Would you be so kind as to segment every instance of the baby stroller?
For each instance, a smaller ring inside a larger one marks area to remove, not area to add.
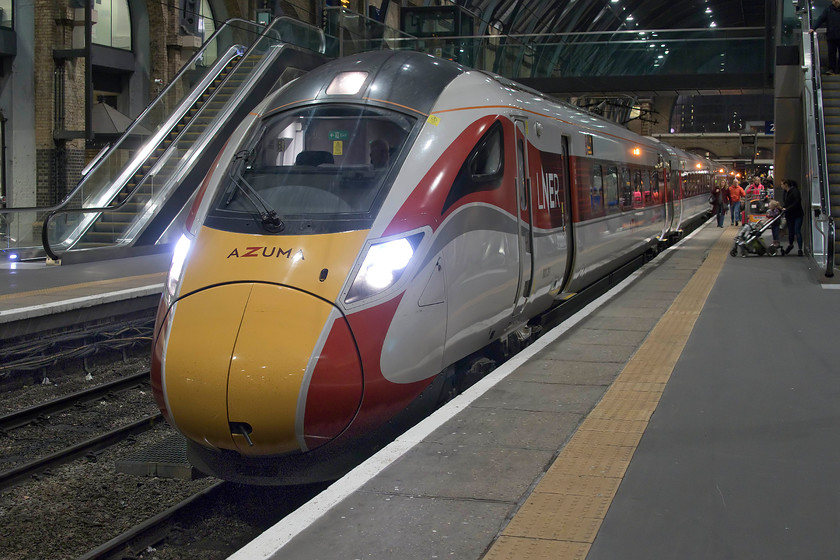
[[[761,256],[768,254],[773,256],[780,252],[779,247],[775,245],[767,247],[761,235],[775,223],[781,220],[784,213],[781,213],[770,219],[766,219],[756,223],[745,223],[739,231],[734,240],[732,249],[730,251],[730,256],[740,256],[745,257],[749,254],[753,254]]]

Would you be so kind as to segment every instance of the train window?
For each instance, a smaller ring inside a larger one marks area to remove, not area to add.
[[[604,197],[605,203],[608,213],[613,213],[619,211],[618,180],[618,169],[615,167],[609,167],[604,178]]]
[[[218,195],[209,218],[248,219],[274,209],[286,224],[292,222],[302,223],[302,231],[314,233],[324,229],[341,231],[341,220],[370,220],[375,214],[375,208],[387,190],[391,170],[395,165],[416,120],[402,114],[386,110],[334,104],[282,112],[266,117],[242,143],[227,172],[228,184]],[[294,227],[286,227],[285,233],[300,233]],[[313,220],[326,225],[313,228]]]
[[[468,159],[472,181],[481,181],[495,178],[501,174],[503,161],[503,157],[502,128],[499,122],[495,124],[481,140],[474,151]]]
[[[630,177],[630,171],[627,169],[621,169],[621,187],[622,191],[621,198],[622,207],[626,209],[632,207],[633,203],[633,190]]]
[[[642,180],[641,171],[637,170],[633,173],[633,207],[639,207],[643,206],[642,184]]]
[[[524,141],[521,139],[517,139],[517,180],[519,195],[519,209],[523,211],[528,210],[528,202],[525,177],[527,176],[525,167],[526,155]]]
[[[661,198],[660,196],[659,177],[659,172],[655,170],[652,174],[652,186],[651,184],[652,199],[655,204],[659,203]]]
[[[501,180],[504,173],[504,136],[501,122],[496,121],[487,131],[477,143],[466,159],[454,180],[443,206],[442,213],[445,213],[450,206],[463,197],[476,192],[492,190],[501,187]],[[524,173],[524,168],[519,172]]]
[[[602,211],[603,203],[603,184],[602,169],[600,165],[594,165],[592,169],[592,173],[590,187],[590,196],[591,210],[596,215]]]

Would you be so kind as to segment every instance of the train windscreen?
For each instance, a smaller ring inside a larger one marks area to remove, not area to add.
[[[406,115],[382,109],[347,105],[326,104],[267,116],[244,143],[227,169],[226,187],[220,189],[208,218],[208,226],[237,231],[249,231],[253,215],[274,211],[284,223],[283,233],[319,233],[352,229],[369,226],[393,178],[393,171],[415,121]]]

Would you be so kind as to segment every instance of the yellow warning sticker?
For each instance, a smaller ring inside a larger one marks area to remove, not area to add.
[[[434,126],[438,126],[441,120],[438,116],[434,115],[429,115],[427,122],[428,122]]]
[[[339,156],[343,155],[343,141],[339,140],[335,140],[334,142],[333,140],[333,155],[335,156]]]

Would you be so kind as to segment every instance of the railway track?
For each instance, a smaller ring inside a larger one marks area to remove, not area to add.
[[[0,490],[8,488],[31,476],[86,455],[95,460],[94,453],[134,435],[147,431],[163,420],[161,413],[144,415],[140,418],[78,441],[73,441],[55,451],[33,458],[27,457],[11,468],[0,471]],[[47,424],[53,416],[61,414],[72,415],[73,411],[104,398],[115,399],[121,393],[145,384],[149,373],[141,373],[84,390],[15,412],[0,417],[0,435],[10,437],[13,430]],[[28,441],[28,449],[20,452],[24,456],[38,451],[42,448],[36,444],[40,433],[45,440],[61,436],[63,426],[69,440],[77,440],[78,427],[67,424],[61,424],[54,429],[60,434],[45,434],[46,430],[31,429],[33,441]]]
[[[142,384],[147,384],[151,372],[147,371],[129,376],[61,397],[8,414],[0,416],[0,432],[7,431],[37,420],[49,414],[65,410],[82,403],[98,399],[107,395],[132,388]]]
[[[207,509],[207,504],[220,499],[224,490],[224,486],[231,484],[220,481],[189,497],[165,511],[138,524],[118,536],[82,555],[76,560],[105,560],[125,558],[127,554],[133,555],[139,553],[147,548],[165,541],[172,532],[174,524],[199,517],[201,511]]]
[[[195,558],[227,557],[327,487],[327,483],[282,487],[258,487],[218,481],[164,511],[137,524],[116,537],[80,556],[77,560],[119,560],[126,558],[152,558],[177,558],[183,560]],[[224,535],[219,535],[222,526]]]

